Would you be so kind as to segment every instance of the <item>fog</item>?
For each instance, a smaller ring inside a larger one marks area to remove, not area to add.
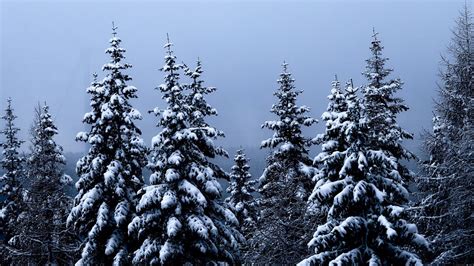
[[[331,82],[336,73],[342,82],[352,77],[356,86],[364,85],[362,76],[374,26],[384,44],[389,66],[395,70],[392,77],[400,77],[404,82],[404,89],[399,95],[405,99],[411,110],[400,116],[400,123],[417,136],[425,129],[431,127],[432,99],[436,94],[440,55],[445,52],[458,11],[465,1],[444,1],[264,1],[260,2],[214,1],[173,2],[129,1],[120,2],[100,1],[39,2],[0,1],[1,32],[0,107],[4,110],[7,97],[12,97],[23,139],[28,139],[27,133],[32,120],[34,105],[47,101],[60,132],[56,140],[69,152],[81,151],[85,146],[74,141],[76,133],[85,128],[81,121],[84,113],[88,111],[89,97],[85,92],[92,79],[92,73],[96,72],[103,78],[102,65],[109,60],[104,52],[111,36],[111,22],[115,21],[123,46],[127,51],[125,60],[134,66],[128,73],[133,79],[130,83],[138,88],[138,98],[132,103],[145,117],[139,123],[147,144],[158,131],[156,118],[146,112],[157,106],[164,106],[160,93],[155,89],[163,80],[163,75],[158,69],[163,65],[164,45],[168,32],[178,59],[192,66],[198,57],[203,61],[205,84],[219,88],[208,100],[220,113],[211,121],[228,135],[221,143],[227,147],[255,147],[272,133],[259,127],[263,122],[275,118],[269,111],[275,99],[272,94],[277,88],[276,82],[284,59],[288,63],[298,88],[305,91],[299,102],[312,108],[311,114],[318,118],[325,109]],[[305,132],[311,137],[322,131],[322,122]]]

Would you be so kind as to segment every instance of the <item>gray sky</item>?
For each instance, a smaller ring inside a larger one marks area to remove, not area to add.
[[[140,123],[147,144],[158,131],[155,118],[146,112],[154,107],[163,105],[160,93],[153,89],[163,81],[163,74],[157,70],[163,65],[163,45],[169,32],[178,59],[192,65],[199,56],[203,62],[207,85],[216,86],[218,90],[208,101],[219,110],[219,116],[213,120],[215,125],[226,132],[227,137],[222,143],[226,146],[256,146],[272,133],[259,127],[263,121],[273,119],[269,110],[275,99],[272,94],[277,88],[276,82],[283,59],[289,63],[298,88],[305,91],[299,102],[312,107],[312,115],[318,118],[325,109],[331,81],[336,73],[340,80],[354,79],[356,86],[364,83],[361,73],[364,69],[374,26],[379,33],[395,77],[400,77],[405,83],[402,95],[411,109],[400,117],[400,123],[416,135],[431,125],[432,98],[436,96],[436,85],[439,59],[451,37],[450,30],[465,0],[433,1],[264,1],[259,2],[243,1],[169,1],[124,1],[120,2],[100,1],[33,2],[0,0],[0,108],[4,109],[7,96],[12,98],[24,139],[31,123],[35,103],[47,101],[60,132],[57,141],[68,151],[78,151],[85,146],[74,141],[76,133],[84,129],[81,120],[88,107],[88,95],[84,92],[91,80],[91,74],[97,71],[102,78],[101,66],[109,60],[105,53],[111,33],[111,21],[115,21],[123,46],[127,51],[125,60],[134,66],[129,72],[134,80],[130,83],[139,89],[139,98],[132,103],[145,117]],[[311,137],[322,131],[323,122],[306,132]]]

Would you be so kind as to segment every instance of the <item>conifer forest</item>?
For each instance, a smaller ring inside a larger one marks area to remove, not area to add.
[[[30,95],[13,93],[17,88],[1,85],[0,164],[0,265],[388,265],[465,265],[474,263],[474,4],[468,0],[456,6],[455,16],[450,16],[450,37],[436,44],[442,52],[432,59],[438,71],[427,88],[434,96],[411,96],[398,67],[403,57],[416,57],[417,51],[396,54],[397,41],[375,25],[364,29],[365,50],[348,55],[360,64],[350,66],[352,73],[334,74],[330,77],[318,75],[323,66],[311,70],[307,65],[299,67],[290,54],[300,52],[289,48],[272,72],[274,82],[265,82],[264,86],[271,89],[257,95],[245,95],[246,102],[235,102],[236,110],[229,103],[219,104],[221,95],[231,98],[242,92],[227,90],[225,81],[216,86],[211,81],[216,68],[209,67],[205,57],[220,56],[203,53],[198,46],[182,52],[187,43],[171,29],[153,29],[147,33],[162,41],[154,44],[155,50],[138,51],[126,48],[129,43],[136,47],[148,39],[121,38],[122,29],[134,32],[117,14],[107,24],[87,22],[89,33],[106,26],[109,34],[97,39],[79,35],[70,42],[95,43],[105,50],[92,51],[102,62],[101,68],[87,69],[87,82],[74,97],[46,93],[54,84],[42,84],[42,79],[31,81],[48,96],[33,100],[36,104],[28,106],[30,113],[20,112]],[[404,126],[404,121],[418,115],[411,109],[419,103],[429,107],[432,120],[415,122],[430,125],[419,132],[412,132]],[[268,57],[258,56],[261,50],[236,59],[265,68]],[[326,87],[303,86],[298,82],[299,72],[308,72],[311,78],[321,80]],[[226,125],[237,124],[243,129],[265,137],[256,142]],[[202,30],[197,16],[194,23],[186,26],[190,36],[199,40]],[[341,25],[339,33],[345,41],[337,47],[351,46],[354,37]],[[67,113],[68,104],[84,101],[82,115]],[[273,102],[257,115],[249,108],[263,99]],[[215,120],[224,112],[233,113],[241,122]],[[139,81],[133,74],[146,68],[152,74],[146,81]],[[242,83],[256,91],[259,72]],[[42,65],[32,63],[31,69],[47,68],[55,76],[55,66],[46,62]],[[56,40],[30,37],[27,46],[35,47],[35,42],[52,43]],[[147,53],[146,64],[133,64],[136,53]],[[240,42],[257,43],[266,37],[249,34],[249,38]],[[307,96],[310,90],[317,90],[328,96],[317,99]],[[245,122],[265,116],[260,128]],[[79,128],[74,135],[60,133],[68,127]],[[28,76],[16,72],[15,79],[29,80]],[[425,42],[422,32],[412,41]],[[180,23],[181,15],[177,12],[172,23]],[[328,23],[338,25],[338,13]],[[354,23],[365,18],[353,13]],[[291,23],[307,23],[290,16]],[[276,29],[284,40],[286,29]],[[215,46],[227,46],[227,40],[222,40]],[[138,100],[146,100],[151,106],[139,104]],[[227,63],[222,55],[219,68]],[[230,69],[238,80],[239,72]],[[10,52],[2,46],[2,55]],[[29,61],[30,56],[15,59]],[[429,77],[411,73],[421,79]],[[306,41],[291,39],[288,43]],[[186,2],[178,1],[185,10]],[[319,58],[312,58],[315,66]]]

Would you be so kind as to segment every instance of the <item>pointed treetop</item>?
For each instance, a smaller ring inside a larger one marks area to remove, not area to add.
[[[373,27],[373,33],[372,37],[374,38],[374,41],[378,41],[377,37],[379,33],[375,31],[375,27]]]
[[[173,45],[170,41],[169,35],[167,32],[166,36],[167,38],[167,42],[164,46],[165,50],[166,48],[167,50],[168,55],[171,55],[172,53],[171,46]]]
[[[284,73],[289,73],[287,72],[288,68],[288,63],[285,62],[287,61],[283,61],[283,64],[282,65]]]
[[[6,109],[11,109],[11,105],[12,99],[13,98],[9,97],[7,99],[8,104],[8,108]]]
[[[337,73],[336,75],[335,73],[335,77],[334,81],[338,81]]]
[[[114,21],[112,21],[112,28],[113,32],[112,33],[115,38],[117,33],[116,30],[119,28],[115,26]]]

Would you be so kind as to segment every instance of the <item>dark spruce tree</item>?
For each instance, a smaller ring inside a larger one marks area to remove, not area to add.
[[[417,180],[420,196],[416,207],[417,213],[417,222],[428,237],[432,241],[436,256],[432,263],[437,265],[452,264],[466,264],[474,262],[474,218],[472,214],[474,210],[474,199],[471,194],[474,189],[474,129],[474,64],[474,24],[471,8],[466,4],[458,17],[447,57],[443,57],[442,64],[441,81],[438,98],[435,104],[435,115],[433,119],[433,130],[425,134],[424,148],[430,159],[421,162],[424,175]]]
[[[155,108],[153,112],[159,119],[158,126],[163,129],[152,139],[152,154],[149,165],[153,173],[150,177],[150,184],[141,191],[141,198],[137,208],[138,215],[129,226],[130,234],[137,236],[141,245],[134,255],[133,264],[168,265],[181,265],[187,263],[200,265],[226,262],[235,265],[239,260],[238,247],[243,238],[237,229],[238,222],[234,214],[220,202],[221,188],[218,179],[227,177],[224,171],[209,161],[217,155],[227,156],[227,152],[213,144],[214,139],[223,136],[222,132],[207,124],[205,118],[216,113],[204,100],[204,95],[215,89],[202,87],[200,62],[196,70],[185,71],[192,80],[192,84],[182,85],[179,80],[183,65],[176,63],[176,58],[171,49],[172,44],[168,41],[166,48],[165,64],[161,69],[165,74],[164,83],[158,86],[168,106],[164,109]],[[184,93],[185,88],[190,90],[189,94]]]
[[[232,167],[230,175],[230,181],[227,190],[229,195],[225,200],[226,203],[236,216],[243,232],[249,231],[254,224],[256,219],[256,209],[254,196],[251,194],[257,191],[255,188],[256,183],[249,172],[250,167],[248,164],[248,160],[243,150],[244,149],[238,149],[234,159],[235,164]]]
[[[401,140],[413,138],[411,134],[402,129],[397,123],[396,119],[398,114],[404,111],[408,110],[402,99],[395,96],[396,92],[402,89],[402,81],[399,79],[389,79],[388,77],[393,70],[385,67],[385,63],[389,59],[382,56],[383,47],[380,40],[377,37],[378,33],[374,32],[373,39],[370,49],[372,53],[372,57],[367,60],[366,70],[363,74],[367,79],[368,83],[363,90],[363,101],[364,115],[369,131],[368,141],[371,148],[383,150],[393,156],[398,160],[403,159],[412,159],[413,155],[402,146]],[[399,171],[404,178],[410,176],[406,168],[401,165]]]
[[[24,171],[23,167],[24,159],[19,153],[20,146],[24,142],[18,139],[18,133],[20,129],[16,127],[14,121],[17,118],[11,105],[12,101],[9,97],[7,101],[7,107],[5,110],[5,115],[1,117],[5,122],[5,127],[0,133],[4,135],[4,139],[1,143],[2,153],[3,157],[0,161],[0,165],[4,171],[3,175],[0,178],[0,238],[2,241],[0,244],[0,265],[12,263],[8,261],[8,251],[5,245],[11,237],[17,222],[19,214],[22,212],[23,208],[21,179],[24,179]]]
[[[293,264],[300,260],[307,252],[306,244],[312,236],[307,233],[311,231],[312,223],[305,215],[306,203],[312,187],[312,178],[315,172],[308,154],[308,150],[313,141],[302,135],[302,128],[310,126],[317,121],[308,115],[309,108],[305,106],[298,106],[296,102],[302,91],[296,90],[293,79],[287,69],[288,65],[284,62],[283,70],[278,81],[280,87],[274,94],[279,101],[271,107],[271,112],[277,116],[278,120],[265,122],[261,127],[271,129],[274,133],[272,137],[262,142],[261,148],[268,148],[272,149],[267,159],[267,165],[260,179],[259,190],[261,197],[259,201],[259,216],[255,232],[249,241],[253,251],[250,260],[256,263],[285,264]]]
[[[347,112],[348,104],[345,93],[336,77],[332,84],[332,88],[330,93],[328,96],[329,101],[327,109],[321,116],[322,120],[325,121],[325,132],[316,136],[316,138],[312,141],[321,146],[322,151],[314,158],[313,165],[318,168],[318,170],[314,178],[316,180],[321,180],[325,178],[332,180],[339,178],[339,172],[344,162],[344,151],[348,148],[348,144],[346,140],[344,130],[341,126],[347,119]],[[317,216],[321,219],[326,216],[328,209],[328,205],[321,205],[314,201],[309,199],[308,204],[309,210],[311,214]]]
[[[405,184],[399,172],[396,159],[382,150],[373,150],[370,146],[370,129],[366,121],[361,103],[356,94],[357,90],[349,83],[346,88],[344,95],[345,101],[344,107],[335,120],[329,119],[331,126],[326,128],[326,139],[335,132],[339,132],[340,136],[331,136],[332,141],[338,138],[339,142],[326,142],[323,146],[323,152],[316,157],[323,165],[313,192],[309,199],[313,204],[327,209],[327,217],[325,223],[319,226],[308,246],[314,249],[315,254],[299,263],[301,265],[422,265],[422,261],[417,254],[417,250],[425,250],[429,247],[425,239],[417,233],[416,226],[407,222],[403,217],[404,207],[408,198],[408,192]],[[329,164],[337,169],[326,169]],[[371,172],[373,168],[380,170],[376,173]],[[331,149],[335,150],[331,153],[327,153]],[[342,157],[343,163],[339,163]]]
[[[110,62],[104,65],[102,69],[108,73],[102,81],[94,81],[87,91],[91,96],[91,111],[85,114],[83,122],[90,125],[90,130],[86,132],[80,132],[75,139],[88,143],[90,147],[88,153],[78,161],[76,171],[79,177],[76,187],[78,191],[73,208],[68,218],[68,223],[73,226],[84,239],[82,254],[78,264],[82,265],[101,264],[109,265],[114,264],[120,265],[129,263],[130,256],[129,252],[133,249],[133,243],[128,236],[127,227],[135,215],[135,208],[138,200],[137,193],[143,186],[142,168],[147,164],[147,149],[143,142],[140,129],[136,126],[135,121],[142,118],[140,112],[133,108],[130,101],[137,96],[137,88],[126,84],[131,80],[130,76],[123,72],[132,66],[123,62],[125,50],[120,47],[121,40],[116,36],[116,28],[113,26],[113,36],[110,40],[110,47],[105,51],[111,58]]]
[[[256,180],[252,180],[252,176],[249,172],[250,167],[248,164],[248,160],[243,150],[244,149],[238,149],[234,159],[235,164],[232,167],[230,175],[230,181],[227,190],[229,195],[225,200],[225,202],[230,209],[235,213],[240,225],[240,230],[246,239],[251,239],[254,231],[257,217],[256,201],[253,195],[256,190]],[[240,248],[244,262],[251,262],[251,246],[246,243],[242,243]]]
[[[36,110],[36,117],[32,132],[31,151],[27,161],[27,174],[29,187],[25,192],[24,200],[25,208],[15,226],[14,235],[9,241],[9,250],[13,265],[68,265],[73,263],[78,252],[79,242],[75,234],[66,227],[66,218],[70,210],[72,199],[65,194],[66,186],[72,183],[72,178],[64,174],[65,159],[62,148],[54,141],[54,137],[58,132],[49,112],[49,107],[46,105]]]

